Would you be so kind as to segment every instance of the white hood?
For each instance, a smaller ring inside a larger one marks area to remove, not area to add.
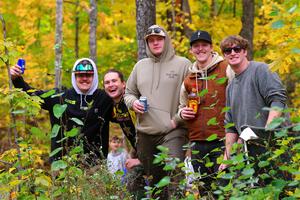
[[[92,95],[98,87],[98,74],[96,65],[93,60],[92,60],[88,58],[82,58],[77,60],[76,61],[74,65],[73,65],[72,73],[71,77],[72,85],[75,90],[78,94],[85,95]],[[75,69],[75,68],[79,62],[84,61],[82,60],[87,60],[92,64],[94,71],[94,75],[92,85],[88,92],[86,93],[82,93],[80,89],[78,87],[76,83],[75,74],[73,72]]]

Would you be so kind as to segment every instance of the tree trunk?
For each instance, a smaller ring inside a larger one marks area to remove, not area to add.
[[[236,0],[233,0],[233,17],[236,17]]]
[[[216,16],[216,12],[217,8],[216,1],[215,0],[211,0],[211,6],[210,13],[210,17],[215,17]]]
[[[144,36],[147,30],[147,28],[154,24],[156,24],[156,1],[154,0],[136,0],[136,29],[137,33],[138,53],[138,60],[147,57],[146,52],[146,45],[144,41]]]
[[[56,27],[55,46],[55,87],[61,89],[61,77],[62,59],[62,40],[63,36],[62,32],[63,16],[63,0],[56,0]]]
[[[240,35],[249,41],[248,58],[250,60],[254,59],[253,58],[253,42],[254,24],[254,0],[243,0],[243,6],[242,25],[242,30],[240,31]]]
[[[78,11],[79,4],[79,0],[76,0],[75,5],[75,58],[78,59],[79,57],[79,9]]]
[[[97,0],[90,0],[91,9],[90,10],[90,26],[89,39],[90,53],[90,57],[96,64],[97,58],[96,60],[97,48],[96,32],[97,28]]]

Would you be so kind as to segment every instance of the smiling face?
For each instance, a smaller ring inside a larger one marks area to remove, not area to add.
[[[248,62],[247,55],[247,50],[246,50],[235,44],[232,44],[230,47],[226,48],[223,50],[224,56],[227,61],[231,67],[236,68],[242,67]]]
[[[199,67],[204,67],[206,66],[211,62],[212,56],[211,52],[213,51],[213,48],[211,44],[207,42],[202,40],[197,40],[199,41],[194,42],[191,47],[190,52],[196,59]]]
[[[92,86],[94,74],[86,73],[77,73],[79,74],[75,74],[75,78],[77,86],[82,93],[87,93],[91,87]]]
[[[104,77],[104,87],[105,91],[114,101],[115,102],[119,102],[123,95],[125,90],[125,81],[122,81],[117,72],[108,72]]]
[[[159,57],[162,53],[164,48],[165,38],[165,37],[157,35],[150,35],[147,39],[148,46],[152,54],[156,56],[157,57]]]

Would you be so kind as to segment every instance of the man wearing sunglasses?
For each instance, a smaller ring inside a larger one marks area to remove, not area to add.
[[[35,90],[32,92],[33,88],[24,81],[21,75],[21,71],[19,66],[13,66],[10,70],[14,86],[17,88],[21,88],[25,91],[31,94],[40,96],[44,101],[41,106],[44,109],[49,111],[51,126],[53,127],[59,125],[60,129],[51,139],[51,152],[60,147],[64,147],[61,151],[50,158],[50,162],[61,158],[73,146],[80,144],[79,139],[83,140],[84,148],[84,152],[91,156],[86,158],[92,160],[86,160],[90,164],[96,164],[94,158],[101,158],[101,155],[107,156],[108,150],[109,121],[112,110],[112,101],[103,90],[98,89],[98,77],[96,65],[90,58],[83,58],[77,60],[74,64],[71,77],[72,85],[72,89],[64,89],[61,91],[56,88],[50,91],[40,90]],[[73,127],[78,127],[81,134],[75,137],[71,137],[66,140],[64,139],[64,131],[70,131]],[[66,109],[61,118],[55,117],[53,108],[59,105],[67,105]],[[102,107],[92,107],[95,100]]]
[[[277,74],[270,71],[268,65],[261,62],[249,61],[247,57],[248,41],[240,36],[228,36],[221,43],[221,49],[225,58],[235,73],[236,74],[234,78],[228,86],[226,93],[226,106],[230,107],[230,110],[226,112],[225,119],[225,124],[233,124],[235,125],[226,129],[226,149],[224,155],[225,160],[230,159],[230,153],[232,145],[237,142],[242,131],[243,127],[252,126],[260,128],[264,128],[275,118],[279,117],[281,113],[277,108],[277,110],[271,109],[276,107],[282,109],[286,107],[287,96],[286,91],[281,82]],[[265,152],[265,148],[261,145],[255,145],[255,142],[249,145],[248,144],[249,155],[256,158],[264,152]],[[227,166],[221,163],[220,170],[225,169]],[[263,109],[266,107],[271,108],[270,110]]]
[[[137,113],[137,149],[138,157],[144,166],[146,175],[154,177],[150,183],[151,187],[166,175],[161,166],[153,164],[154,155],[160,152],[157,148],[159,144],[168,148],[170,157],[175,157],[183,161],[184,157],[184,152],[182,146],[187,143],[187,130],[181,126],[179,122],[184,122],[177,116],[177,111],[179,103],[179,95],[181,84],[187,74],[188,66],[192,64],[185,58],[176,55],[170,39],[166,31],[158,25],[152,25],[148,29],[144,38],[146,43],[146,50],[148,57],[137,62],[128,80],[125,95],[125,101],[128,107]],[[140,103],[139,98],[142,96],[146,97],[149,107],[145,113],[143,104]]]
[[[200,188],[201,197],[206,191],[210,191],[212,181],[215,179],[214,173],[218,171],[217,158],[222,155],[224,143],[221,139],[225,137],[224,122],[224,114],[222,110],[225,106],[225,93],[228,80],[233,78],[234,75],[228,64],[217,52],[213,51],[212,39],[209,33],[205,31],[199,30],[192,34],[190,41],[190,52],[196,60],[189,68],[189,74],[185,79],[181,87],[180,98],[179,115],[186,121],[189,131],[189,140],[192,145],[190,150],[199,152],[191,155],[192,163],[195,172],[199,172],[202,176],[206,176],[207,178],[199,180],[204,182],[203,188]],[[198,98],[198,108],[196,113],[188,104],[188,96],[192,91],[193,89],[197,95],[206,91],[207,93]],[[216,134],[217,139],[212,141],[206,141],[211,135]],[[214,118],[216,119],[216,123],[209,125],[209,121]],[[213,166],[207,168],[207,162],[212,162]]]

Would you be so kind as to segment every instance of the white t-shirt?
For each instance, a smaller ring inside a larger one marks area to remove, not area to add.
[[[123,150],[115,152],[111,152],[108,154],[107,161],[107,166],[109,171],[113,174],[117,172],[118,171],[124,171],[125,167],[125,163],[127,158],[127,152]]]

